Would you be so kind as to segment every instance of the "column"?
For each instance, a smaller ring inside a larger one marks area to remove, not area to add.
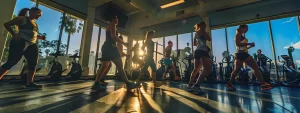
[[[83,70],[85,70],[82,75],[83,76],[88,76],[89,72],[89,55],[91,46],[92,36],[94,22],[95,16],[95,8],[91,7],[88,7],[88,13],[86,19],[85,18],[84,23],[85,21],[83,29],[81,45],[80,54],[81,57],[80,62],[82,66]]]
[[[0,64],[1,66],[2,57],[4,50],[6,42],[7,35],[8,33],[5,29],[3,25],[6,22],[12,19],[13,14],[17,0],[2,0],[0,3],[0,10],[2,10],[0,18]]]
[[[208,16],[204,16],[203,18],[202,16],[202,20],[205,22],[206,22],[207,25],[206,30],[209,34],[211,37],[211,31],[209,23],[209,17]],[[212,42],[211,41],[207,41],[207,44],[210,49],[211,49],[210,54],[211,55],[213,55],[213,51],[212,48],[213,50],[212,46]]]

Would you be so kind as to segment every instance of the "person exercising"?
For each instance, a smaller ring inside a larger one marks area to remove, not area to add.
[[[134,64],[138,64],[139,65],[138,68],[142,67],[144,64],[144,62],[141,58],[140,60],[140,56],[139,51],[140,53],[139,46],[140,48],[139,43],[137,43],[133,46],[135,47],[132,47],[131,51],[133,51],[133,55],[132,60]]]
[[[127,54],[123,52],[123,45],[121,43],[117,43],[117,47],[119,52],[121,56],[121,57],[128,56]],[[111,68],[112,65],[110,61],[109,67],[106,69],[105,68],[104,76],[106,76]],[[104,81],[104,77],[103,76],[99,82],[99,83],[103,85],[107,85],[108,83]],[[118,36],[118,32],[116,32],[116,37],[117,35],[119,39],[123,41],[123,36],[119,35],[121,36]]]
[[[108,26],[106,26],[106,40],[103,45],[101,49],[102,53],[102,59],[101,64],[102,64],[96,75],[95,83],[94,84],[91,89],[94,90],[105,90],[106,88],[106,86],[100,83],[99,82],[104,75],[105,74],[105,70],[108,69],[111,61],[115,64],[120,76],[120,79],[124,81],[128,90],[139,87],[140,85],[129,81],[127,77],[123,68],[123,65],[120,53],[119,52],[116,42],[120,43],[125,46],[128,46],[128,43],[126,43],[117,37],[116,32],[116,27],[118,23],[118,19],[116,15],[108,12],[106,16],[106,20],[110,21]]]
[[[154,87],[158,87],[161,86],[161,83],[156,82],[156,72],[157,70],[155,62],[153,58],[154,56],[154,41],[153,43],[152,39],[155,38],[155,31],[154,30],[148,31],[147,30],[145,41],[143,44],[142,49],[142,51],[144,51],[146,46],[147,48],[147,53],[144,59],[145,63],[142,69],[139,74],[137,82],[138,81],[139,81],[142,76],[143,75],[146,70],[147,72],[148,67],[150,67],[152,72],[151,74],[152,80],[154,84]]]
[[[230,90],[234,91],[236,90],[232,83],[232,82],[235,78],[238,72],[240,71],[243,64],[244,63],[249,66],[251,67],[254,72],[254,74],[259,81],[261,85],[261,90],[267,90],[272,88],[272,86],[264,81],[263,77],[259,70],[258,66],[256,62],[248,53],[248,46],[252,47],[256,46],[254,42],[250,43],[248,43],[248,39],[243,36],[248,30],[248,26],[246,25],[240,25],[236,32],[235,41],[237,52],[236,50],[235,57],[235,64],[234,62],[235,67],[231,75],[231,77],[227,84],[226,85],[229,89]]]
[[[191,53],[191,46],[190,48],[189,43],[187,43],[187,45],[184,49],[184,51],[189,53],[190,55]]]
[[[257,61],[258,65],[262,65],[266,66],[267,61],[269,58],[263,54],[262,55],[262,50],[260,49],[258,49],[256,59],[255,60]],[[261,61],[261,62],[260,63],[260,61]],[[260,64],[261,63],[263,64]]]
[[[200,94],[204,93],[201,89],[199,83],[207,77],[212,70],[212,62],[209,53],[209,49],[207,45],[206,46],[206,41],[210,41],[212,40],[211,38],[205,30],[206,28],[206,23],[204,22],[200,22],[202,23],[198,23],[194,26],[196,32],[194,36],[194,46],[197,46],[194,57],[195,57],[195,65],[191,75],[189,85],[187,86],[187,90],[196,92]],[[200,70],[201,68],[201,64],[203,67],[203,69],[195,84],[193,86],[193,81],[194,81],[196,76]]]
[[[180,79],[176,74],[176,70],[175,66],[172,61],[171,56],[172,48],[173,44],[171,40],[170,42],[169,40],[168,45],[165,49],[163,63],[164,61],[165,67],[165,71],[162,77],[162,80],[166,80],[166,75],[169,71],[170,68],[172,68],[172,71],[175,78],[175,80],[180,80]]]
[[[42,12],[41,9],[34,7],[29,10],[29,16],[26,16],[27,12],[22,10],[19,15],[19,16],[5,23],[4,26],[8,32],[12,35],[13,38],[10,43],[9,49],[9,53],[7,62],[0,67],[0,81],[4,75],[8,73],[9,69],[10,69],[19,62],[23,55],[24,56],[27,62],[28,67],[27,76],[27,82],[25,86],[28,88],[42,88],[45,86],[36,84],[33,82],[37,64],[38,61],[39,51],[38,45],[36,43],[37,39],[41,39],[43,40],[47,37],[43,36],[39,36],[38,33],[38,24],[34,21],[38,19],[42,16]],[[18,32],[13,31],[12,26],[14,26],[15,24],[18,28]]]

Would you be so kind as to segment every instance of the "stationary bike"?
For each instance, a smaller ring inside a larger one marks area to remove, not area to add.
[[[223,57],[222,62],[219,62],[219,72],[220,76],[219,80],[220,82],[225,83],[230,80],[231,74],[233,70],[233,67],[230,65],[234,63],[234,56],[232,55],[223,55]],[[227,64],[225,68],[224,69],[224,64]]]
[[[271,68],[271,64],[272,60],[266,56],[262,54],[263,55],[258,56],[255,54],[254,53],[254,58],[259,60],[257,62],[257,63],[259,67],[259,69],[263,76],[265,82],[269,83],[270,84],[272,82],[270,78],[271,78],[270,73]],[[254,75],[253,73],[252,80],[252,81],[256,81],[258,83],[255,76]],[[269,70],[267,67],[267,63],[269,63]]]
[[[186,81],[189,81],[190,79],[191,74],[194,68],[194,67],[193,63],[192,65],[193,55],[191,54],[187,56],[183,59],[182,60],[182,61],[185,66],[184,75],[183,79]],[[187,60],[188,62],[188,64],[185,63],[184,60]]]
[[[81,68],[83,67],[79,64],[79,60],[78,63],[76,59],[81,57],[77,55],[79,54],[77,53],[73,54],[75,55],[69,56],[69,57],[73,59],[72,63],[68,64],[71,65],[72,65],[70,72],[66,75],[71,77],[71,80],[79,80],[81,76],[83,71],[85,71]]]
[[[281,57],[285,60],[283,61],[278,60],[281,62],[283,62],[282,69],[283,67],[283,75],[284,75],[286,79],[282,84],[288,86],[299,86],[300,80],[300,73],[293,67],[295,67],[293,61],[292,53],[294,50],[294,48],[293,47],[289,47],[288,50],[288,55],[281,55]],[[278,58],[279,60],[279,57]]]
[[[178,61],[179,56],[180,54],[180,50],[178,50],[177,52],[177,56],[175,59],[175,56],[172,56],[172,60],[176,70],[176,73],[177,77],[175,77],[175,75],[173,73],[172,69],[169,70],[170,80],[177,81],[179,81],[181,78],[180,73],[179,69],[180,70],[179,66],[177,66],[177,63],[180,64]]]
[[[61,79],[62,75],[62,73],[67,69],[63,70],[62,68],[62,64],[58,62],[57,58],[58,56],[62,56],[64,55],[59,53],[61,52],[58,52],[54,53],[48,55],[53,56],[54,56],[54,59],[48,64],[52,64],[51,70],[50,71],[47,76],[51,77],[46,80],[54,81],[57,81]]]

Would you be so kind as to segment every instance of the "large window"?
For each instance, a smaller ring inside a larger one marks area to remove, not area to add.
[[[236,46],[235,41],[236,31],[238,28],[238,26],[232,26],[234,27],[230,27],[226,28],[227,33],[228,45],[228,50],[230,54],[234,55],[234,54],[236,51]]]
[[[160,37],[162,38],[155,38],[151,39],[153,40],[155,44],[155,49],[154,47],[155,51],[154,56],[155,58],[157,53],[157,61],[156,58],[153,60],[156,60],[156,64],[158,68],[160,66],[159,62],[163,57],[164,47],[163,46],[164,38]],[[157,50],[156,48],[157,46]]]
[[[223,57],[222,53],[223,55],[223,52],[227,51],[226,48],[227,50],[226,45],[226,41],[225,28],[221,29],[214,30],[210,31],[212,32],[212,42],[213,56],[217,57],[216,58],[216,61],[217,63],[222,62]]]
[[[248,51],[249,54],[253,56],[254,52],[256,54],[258,49],[260,49],[262,50],[262,54],[266,55],[266,56],[274,61],[273,58],[272,47],[271,43],[269,27],[268,26],[268,22],[264,21],[266,22],[252,23],[254,24],[248,24],[248,31],[246,34],[246,38],[247,38],[249,43],[253,42],[255,43],[255,47],[250,48]],[[276,79],[276,71],[274,65],[271,64],[272,68],[271,69],[271,77],[272,79]],[[266,64],[269,65],[266,67],[269,67],[270,64]]]
[[[300,40],[299,29],[297,25],[297,21],[296,17],[290,17],[288,18],[279,19],[275,20],[271,20],[271,22],[273,37],[276,55],[278,56],[283,55],[288,55],[288,51],[287,48],[291,46],[294,47],[293,58],[294,61],[298,68],[300,65]],[[282,75],[282,64],[278,62],[277,62],[278,64],[280,75]],[[282,61],[282,58],[281,59]]]
[[[96,67],[95,66],[95,59],[97,51],[97,43],[98,41],[99,27],[95,25],[94,24],[93,29],[92,38],[90,51],[89,62],[89,75],[93,75],[95,74],[94,71]]]
[[[185,33],[187,34],[182,34],[178,35],[178,49],[180,50],[179,61],[181,63],[180,67],[181,66],[180,72],[182,73],[180,74],[184,74],[184,70],[186,69],[186,64],[188,67],[188,62],[187,60],[183,60],[188,54],[192,53],[192,37],[191,33]]]

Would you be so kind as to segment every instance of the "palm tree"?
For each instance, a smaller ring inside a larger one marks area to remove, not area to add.
[[[64,22],[65,23],[64,28],[64,30],[67,34],[68,32],[68,38],[66,48],[66,55],[68,54],[69,46],[71,35],[73,35],[77,32],[78,34],[82,29],[83,24],[80,21],[77,25],[78,20],[70,15],[66,15]],[[62,19],[63,19],[62,17],[60,23],[62,23]],[[61,28],[61,26],[58,27]]]

